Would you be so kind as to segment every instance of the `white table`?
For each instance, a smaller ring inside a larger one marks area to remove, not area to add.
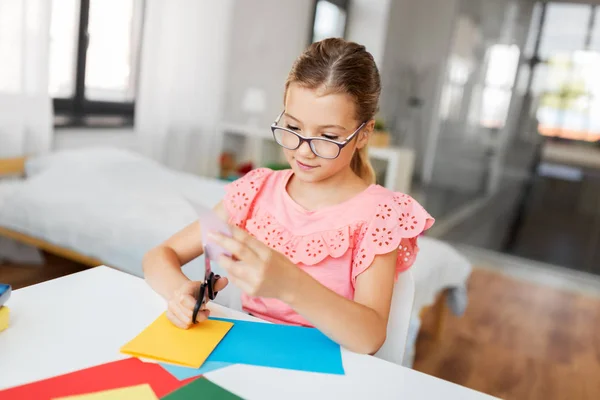
[[[152,322],[165,308],[164,301],[150,289],[142,279],[103,266],[15,291],[7,305],[11,310],[11,326],[0,334],[0,390],[33,381],[128,357],[119,353],[119,348]],[[356,354],[343,349],[343,359],[346,375],[341,376],[241,365],[235,365],[206,374],[208,379],[247,399],[283,399],[329,398],[362,399],[368,398],[389,399],[488,399],[493,397],[369,356]],[[246,315],[212,303],[212,315],[238,319],[251,319]]]

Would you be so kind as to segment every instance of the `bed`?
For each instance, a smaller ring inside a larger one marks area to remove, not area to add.
[[[106,265],[137,276],[142,276],[141,261],[146,251],[194,220],[196,216],[190,202],[211,207],[224,196],[224,182],[168,169],[156,162],[133,152],[110,148],[91,148],[80,150],[68,150],[25,159],[0,160],[0,175],[12,175],[12,179],[0,179],[0,236],[30,245],[89,266]],[[466,304],[465,286],[471,271],[471,264],[450,246],[435,239],[422,237],[419,242],[421,252],[413,268],[416,284],[416,292],[414,304],[413,343],[416,338],[420,314],[429,307],[435,308],[440,334],[447,302],[463,304],[455,309],[455,313],[462,313]],[[184,267],[184,272],[194,280],[203,275],[203,260],[201,256]]]

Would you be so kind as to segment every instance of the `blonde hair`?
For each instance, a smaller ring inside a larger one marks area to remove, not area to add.
[[[344,93],[349,95],[354,99],[356,106],[356,119],[363,122],[373,119],[378,110],[378,105],[381,88],[379,72],[373,57],[364,46],[337,38],[330,38],[312,44],[298,57],[292,67],[285,84],[284,100],[291,83],[298,83],[304,87],[312,89],[323,88],[327,94],[334,93]],[[369,161],[367,147],[366,145],[354,153],[350,166],[354,173],[369,184],[375,183],[375,173]]]

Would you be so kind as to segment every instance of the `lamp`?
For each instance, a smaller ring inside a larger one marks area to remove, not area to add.
[[[249,125],[256,126],[258,125],[258,119],[259,115],[265,111],[266,107],[266,96],[265,91],[259,88],[247,88],[244,94],[242,101],[241,108],[243,112],[249,115],[248,122]]]

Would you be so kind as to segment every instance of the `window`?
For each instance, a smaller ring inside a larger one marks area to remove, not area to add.
[[[573,140],[594,141],[600,140],[600,75],[596,72],[600,70],[600,8],[593,5],[557,3],[544,3],[545,10],[540,37],[540,47],[537,55],[538,59],[532,84],[532,90],[539,99],[539,106],[537,110],[538,130],[541,135]]]
[[[485,83],[482,90],[480,123],[483,127],[500,129],[504,127],[507,119],[518,67],[519,63],[520,51],[518,45],[509,45],[497,44],[490,47],[487,54],[487,68],[485,76]]]
[[[119,124],[133,123],[133,119],[139,54],[140,50],[143,7],[142,0],[61,0],[52,2],[52,13],[50,33],[50,49],[49,92],[53,99],[57,125],[89,125],[99,117],[104,121],[114,121]]]
[[[332,37],[338,37],[343,38],[345,35],[348,7],[348,0],[316,0],[313,28],[311,35],[311,43],[317,42],[324,39]]]

